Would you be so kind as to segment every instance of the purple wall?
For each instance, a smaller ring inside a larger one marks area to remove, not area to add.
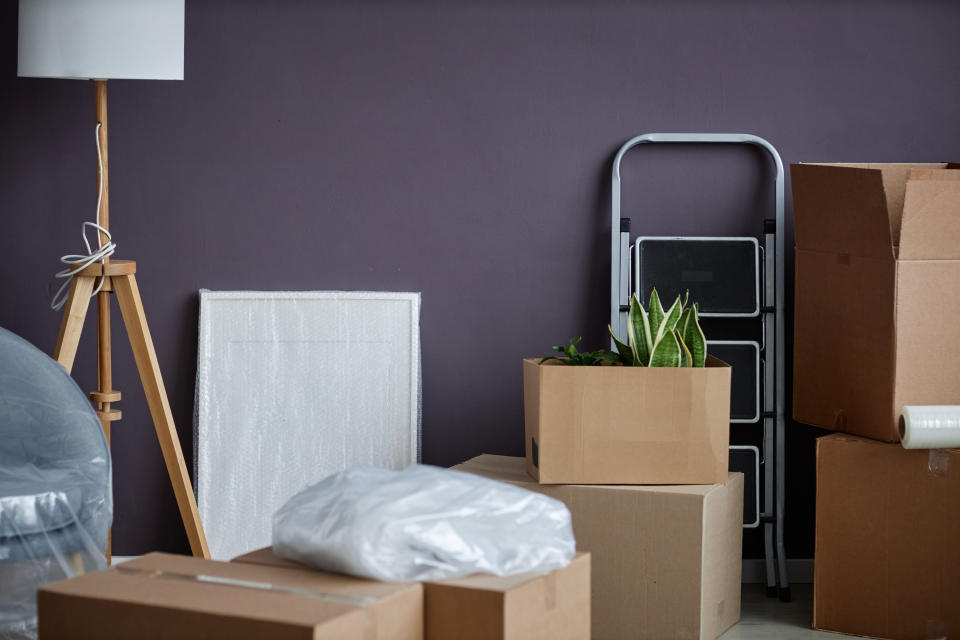
[[[785,160],[884,161],[956,159],[960,132],[960,38],[960,4],[943,2],[678,2],[441,0],[344,2],[188,0],[185,82],[110,82],[112,224],[121,257],[138,259],[140,286],[185,450],[190,452],[199,289],[370,289],[423,291],[424,461],[447,465],[483,452],[522,453],[520,360],[582,333],[588,345],[601,345],[607,320],[609,168],[613,153],[628,136],[649,131],[746,131],[768,138]],[[58,255],[80,250],[80,224],[94,214],[93,87],[90,83],[16,78],[16,2],[0,7],[0,200],[3,210],[0,324],[52,350],[59,316],[47,308]],[[637,233],[756,234],[769,191],[762,156],[751,150],[650,148],[632,153],[624,163],[624,201]],[[117,330],[114,367],[125,419],[114,427],[117,555],[187,548],[124,334]],[[788,552],[796,558],[813,555],[813,429],[794,424],[789,431]],[[74,372],[84,390],[95,387],[95,339],[91,321]],[[748,554],[760,555],[755,537],[748,536]]]

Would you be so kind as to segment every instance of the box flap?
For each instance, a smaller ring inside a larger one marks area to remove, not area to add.
[[[895,357],[895,297],[897,262],[889,258],[864,258],[797,249],[795,258],[796,268],[794,315],[794,367],[793,416],[797,421],[829,429],[848,431],[883,440],[897,441],[891,405],[897,368]],[[852,327],[857,330],[841,330]]]
[[[42,592],[83,598],[99,602],[120,603],[202,614],[206,616],[237,620],[266,621],[311,628],[343,615],[358,613],[357,625],[365,625],[366,616],[363,609],[377,600],[372,594],[337,590],[333,584],[320,588],[272,580],[276,570],[250,565],[235,565],[161,553],[152,553],[102,572],[95,572],[42,587]]]
[[[900,242],[899,258],[905,260],[960,260],[960,170],[955,169],[949,170],[914,169],[909,172],[906,188]]]
[[[945,163],[909,164],[853,164],[804,163],[791,165],[796,241],[796,248],[878,258],[894,257],[894,249],[899,243],[901,220],[908,174],[913,169],[943,170]]]

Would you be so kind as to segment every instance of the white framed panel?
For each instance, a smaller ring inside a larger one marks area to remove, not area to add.
[[[195,464],[198,505],[213,559],[224,560],[270,544],[272,515],[292,495],[329,474],[357,465],[399,469],[420,461],[420,391],[419,294],[367,292],[222,292],[200,291],[200,327],[196,397]]]

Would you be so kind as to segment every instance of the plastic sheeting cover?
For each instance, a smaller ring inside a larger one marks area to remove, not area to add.
[[[295,495],[274,517],[272,544],[275,554],[322,569],[385,581],[416,581],[445,579],[477,573],[503,575],[559,569],[569,564],[576,552],[570,512],[561,501],[522,488],[467,473],[423,465],[415,465],[401,471],[357,467],[335,474]]]
[[[15,334],[0,328],[0,638],[36,638],[36,589],[42,585],[91,570],[104,568],[108,531],[112,521],[111,469],[109,450],[101,425],[84,393],[59,364]]]
[[[215,292],[203,290],[200,295],[200,311],[195,446],[198,505],[213,558],[223,560],[270,544],[272,514],[292,495],[331,473],[356,465],[401,469],[419,460],[420,409],[419,293],[318,292]]]

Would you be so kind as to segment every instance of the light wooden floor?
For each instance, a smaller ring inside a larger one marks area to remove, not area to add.
[[[820,631],[811,629],[812,615],[812,584],[795,584],[791,585],[792,599],[791,603],[784,603],[775,598],[767,598],[765,594],[765,586],[760,584],[744,584],[742,588],[741,621],[721,636],[719,640],[834,640],[845,637],[857,637]]]

